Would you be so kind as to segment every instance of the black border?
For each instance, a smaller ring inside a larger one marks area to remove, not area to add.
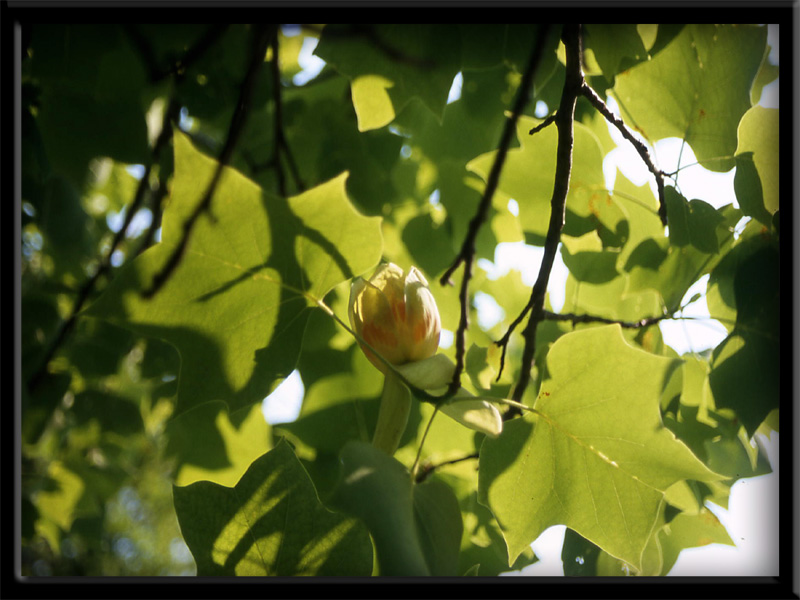
[[[3,306],[13,306],[13,312],[4,310],[3,371],[11,374],[1,379],[14,401],[5,396],[2,424],[2,479],[3,516],[0,527],[0,598],[56,598],[61,597],[106,598],[217,597],[358,597],[421,598],[442,596],[471,598],[526,597],[586,598],[612,596],[620,598],[800,598],[800,573],[797,460],[799,456],[797,400],[800,396],[800,349],[797,266],[800,255],[800,239],[794,233],[799,230],[798,138],[797,59],[800,55],[798,32],[800,1],[657,1],[644,3],[639,0],[596,1],[450,0],[295,0],[291,1],[239,0],[0,0],[0,49],[2,81],[0,130],[4,157],[0,169],[3,193],[2,214]],[[310,19],[275,18],[298,14],[296,9],[320,9],[315,22],[361,21],[374,20],[408,22],[409,17],[430,17],[438,13],[408,9],[457,8],[457,22],[486,22],[512,19],[528,21],[566,20],[579,9],[582,22],[609,22],[635,16],[636,22],[668,22],[695,15],[697,23],[711,20],[718,15],[728,22],[760,21],[780,24],[781,86],[781,184],[784,191],[781,203],[782,236],[783,269],[792,283],[791,292],[784,291],[783,322],[790,323],[791,342],[786,341],[786,360],[792,376],[785,375],[782,387],[780,454],[782,463],[779,500],[781,518],[779,577],[568,578],[564,577],[352,578],[62,577],[19,577],[19,389],[20,305],[19,154],[19,24],[27,22],[112,22],[123,18],[154,22],[203,22],[223,17],[229,20],[297,22]],[[503,9],[517,9],[516,16]],[[14,337],[10,336],[12,318]]]

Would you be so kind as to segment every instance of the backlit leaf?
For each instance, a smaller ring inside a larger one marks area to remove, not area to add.
[[[710,170],[724,172],[733,166],[733,156],[737,149],[737,128],[742,117],[750,107],[750,89],[760,65],[766,42],[766,27],[743,25],[724,25],[700,24],[686,26],[666,47],[649,61],[638,64],[617,77],[613,92],[622,109],[624,119],[651,141],[672,137],[684,138],[688,142],[699,162]]]
[[[372,552],[367,533],[356,521],[331,512],[320,504],[311,481],[287,443],[283,442],[255,461],[234,487],[227,487],[205,481],[173,489],[175,507],[183,535],[197,562],[198,575],[293,576],[336,575],[368,576],[372,567]]]
[[[170,202],[163,219],[162,242],[138,257],[117,276],[101,298],[86,312],[91,316],[101,317],[145,335],[159,337],[174,345],[182,355],[178,394],[178,413],[209,400],[225,400],[233,410],[264,399],[275,379],[288,376],[297,361],[310,304],[324,296],[335,284],[366,271],[379,261],[382,245],[378,219],[360,216],[348,200],[344,190],[346,174],[287,200],[268,194],[234,170],[225,168],[209,213],[199,219],[182,260],[170,279],[152,300],[141,296],[183,236],[183,223],[201,197],[217,163],[198,152],[184,135],[175,135],[175,173]]]
[[[640,568],[643,553],[663,506],[665,489],[681,479],[714,480],[720,477],[709,470],[662,425],[659,409],[660,391],[676,362],[635,349],[624,341],[619,326],[613,325],[568,333],[555,342],[548,355],[548,370],[551,378],[543,382],[535,407],[536,414],[508,422],[498,440],[485,439],[481,452],[480,498],[491,508],[503,531],[511,561],[550,525],[565,524],[612,555]]]

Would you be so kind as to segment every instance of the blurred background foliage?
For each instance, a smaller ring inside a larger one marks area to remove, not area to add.
[[[180,358],[171,346],[94,319],[80,318],[58,340],[76,302],[90,303],[124,265],[160,239],[161,215],[168,201],[173,167],[172,147],[158,142],[163,122],[189,136],[196,147],[214,158],[220,154],[245,74],[252,28],[246,25],[35,25],[24,28],[22,75],[22,347],[23,385],[22,548],[23,575],[194,575],[196,566],[177,525],[171,487],[208,479],[230,487],[281,435],[289,438],[322,497],[333,486],[331,466],[345,441],[372,429],[382,381],[347,335],[319,310],[311,314],[297,368],[306,392],[297,421],[272,427],[263,418],[260,403],[229,413],[223,401],[173,416]],[[384,258],[405,267],[417,265],[432,284],[446,333],[456,331],[459,311],[456,295],[434,284],[456,256],[479,201],[507,111],[513,102],[538,26],[423,26],[283,25],[279,33],[279,73],[271,73],[272,47],[259,73],[248,122],[230,164],[269,192],[293,195],[349,170],[346,193],[363,215],[383,217]],[[576,112],[576,182],[569,200],[563,255],[570,272],[564,312],[585,310],[615,319],[636,319],[674,308],[697,277],[696,270],[682,280],[647,267],[665,259],[667,240],[654,218],[656,201],[649,187],[638,188],[619,174],[614,192],[605,189],[601,160],[614,146],[603,120],[582,97]],[[529,139],[527,131],[556,108],[564,82],[563,50],[552,26],[534,83],[534,96],[520,122],[505,176],[477,242],[477,259],[494,260],[498,242],[542,243],[546,219],[526,207],[549,203],[552,181],[533,166],[554,160],[555,132],[552,127]],[[494,344],[528,300],[530,289],[515,271],[493,280],[479,262],[471,288],[475,298],[496,302],[500,317],[481,323],[473,301],[467,343],[467,386],[488,395],[508,397],[522,344],[513,337],[502,378],[495,382],[499,357]],[[586,79],[601,96],[631,67],[657,55],[682,33],[681,26],[607,28],[586,26]],[[480,562],[482,575],[506,571],[501,536],[490,511],[475,500],[475,465],[455,464],[441,475],[455,490],[465,517],[461,572]],[[718,454],[720,464],[735,454],[751,475],[768,471],[733,420],[722,442],[687,430],[686,406],[677,404],[676,396],[664,397],[664,411],[678,435]],[[742,215],[733,209],[705,217],[695,214],[696,243],[681,253],[711,272],[708,249],[733,242],[720,225],[734,225]],[[474,434],[440,421],[427,449],[434,463],[473,453],[481,441]],[[399,460],[408,460],[431,407],[415,405]],[[550,343],[573,327],[551,320],[539,327],[536,377]],[[668,356],[657,327],[626,334],[630,342]],[[778,73],[758,55],[752,69],[761,87]],[[338,315],[346,315],[347,283],[326,297]],[[717,271],[721,293],[729,289],[739,262]],[[777,233],[777,219],[758,202],[751,212]],[[642,292],[623,306],[617,304],[623,271],[630,290]],[[634,242],[654,238],[650,255],[633,254]],[[749,434],[767,417],[768,411],[752,416]],[[322,69],[306,70],[314,47]],[[535,560],[531,551],[519,557],[515,570]],[[143,194],[135,214],[127,214],[137,193]],[[352,412],[352,399],[364,400],[359,415]],[[443,337],[443,351],[453,357],[452,343]],[[721,296],[718,308],[737,314]],[[751,170],[741,189],[759,179]],[[290,153],[281,151],[278,124]]]

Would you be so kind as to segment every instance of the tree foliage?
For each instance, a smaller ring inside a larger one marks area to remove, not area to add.
[[[523,568],[537,560],[529,545],[552,524],[568,526],[562,553],[566,575],[667,574],[684,548],[733,541],[706,504],[725,506],[733,483],[771,470],[756,436],[778,430],[780,371],[778,110],[757,104],[762,89],[779,74],[768,58],[767,27],[752,25],[127,25],[27,25],[23,34],[21,174],[22,278],[22,574],[374,575],[489,576]],[[370,444],[378,420],[385,376],[365,357],[347,320],[350,284],[384,261],[424,273],[439,310],[444,335],[437,357],[389,369],[413,394],[408,422],[393,456]],[[734,173],[735,202],[721,207],[715,198],[687,198],[681,193],[680,174],[659,169],[654,143],[678,137],[706,169]],[[663,339],[660,325],[699,300],[728,332],[722,343],[680,355]],[[497,278],[486,265],[504,242],[539,247],[543,259],[532,287],[514,269]],[[609,130],[619,131],[649,171],[652,184],[637,185],[619,171],[609,184],[603,162],[616,147]],[[297,418],[267,423],[261,404],[294,371],[305,387]],[[492,297],[503,315],[490,325],[480,322],[479,305]],[[555,290],[551,269],[559,256],[568,270],[564,289]],[[325,65],[310,76],[302,63],[309,44]],[[706,281],[701,298],[686,295]],[[566,298],[556,311],[550,293]]]

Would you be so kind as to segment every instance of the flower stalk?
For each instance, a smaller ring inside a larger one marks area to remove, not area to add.
[[[406,429],[411,407],[411,392],[396,376],[388,373],[385,377],[377,422],[372,442],[373,446],[392,456],[399,446],[401,438]]]

